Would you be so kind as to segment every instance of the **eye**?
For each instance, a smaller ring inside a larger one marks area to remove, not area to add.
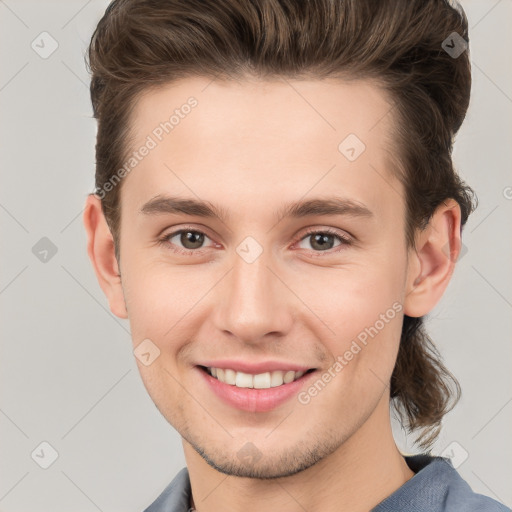
[[[352,243],[351,239],[346,235],[330,229],[324,229],[322,230],[310,230],[299,240],[299,244],[308,241],[313,251],[318,252],[323,252],[328,251],[335,247],[346,246]],[[334,245],[336,240],[340,241],[338,245]],[[310,249],[307,247],[299,247],[301,248]]]
[[[210,247],[216,245],[204,232],[191,228],[183,228],[167,234],[159,239],[159,243],[168,247],[173,251],[177,253],[189,255],[202,253],[201,249],[204,249],[205,240],[209,240],[213,243]],[[320,230],[310,230],[297,241],[298,247],[317,252],[337,252],[345,246],[351,245],[352,241],[348,236],[332,229],[327,228]],[[307,247],[300,247],[301,244],[306,243],[308,240],[311,248]],[[337,250],[333,251],[330,250],[336,247],[341,247]],[[337,239],[338,244],[335,243]]]
[[[172,250],[178,253],[189,254],[201,252],[198,250],[201,249],[206,239],[210,240],[208,236],[204,233],[195,229],[185,228],[167,234],[160,239],[158,243],[169,245]]]

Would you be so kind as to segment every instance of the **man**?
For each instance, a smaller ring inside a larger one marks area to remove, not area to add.
[[[447,461],[426,452],[438,433],[441,419],[458,398],[458,384],[441,362],[422,325],[422,318],[434,308],[450,281],[461,246],[461,229],[473,207],[471,190],[460,181],[450,161],[453,138],[464,119],[469,100],[471,77],[466,47],[467,21],[463,13],[443,0],[254,0],[190,1],[120,0],[111,3],[91,39],[89,55],[92,74],[91,97],[98,122],[96,192],[88,198],[84,215],[90,257],[113,314],[129,319],[137,362],[145,387],[159,410],[182,437],[187,465],[149,508],[148,512],[241,510],[374,511],[507,510],[498,502],[473,492]],[[404,457],[397,448],[391,432],[390,405],[394,405],[406,426],[417,432],[424,454]]]

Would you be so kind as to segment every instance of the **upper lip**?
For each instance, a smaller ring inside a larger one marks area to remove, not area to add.
[[[313,367],[289,362],[275,361],[262,361],[258,363],[236,360],[217,360],[215,361],[210,361],[202,362],[199,366],[227,369],[231,369],[235,371],[240,372],[257,375],[263,373],[281,370],[282,371],[307,371]]]

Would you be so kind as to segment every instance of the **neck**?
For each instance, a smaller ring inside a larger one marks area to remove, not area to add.
[[[208,465],[189,443],[183,441],[185,456],[190,477],[194,507],[199,512],[212,512],[220,510],[227,512],[260,512],[264,510],[279,510],[283,512],[332,512],[337,511],[366,512],[395,491],[414,475],[397,448],[392,435],[389,413],[389,400],[383,398],[374,412],[360,428],[334,452],[309,468],[291,476],[267,480],[235,477],[223,474]]]

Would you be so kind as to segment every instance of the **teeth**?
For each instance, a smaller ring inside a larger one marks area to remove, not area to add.
[[[269,372],[267,372],[262,374],[254,375],[253,380],[253,387],[259,389],[263,389],[270,388],[271,386],[271,376]]]
[[[283,372],[281,371],[275,371],[271,373],[271,381],[270,386],[273,387],[279,386],[283,384]]]
[[[238,387],[249,388],[253,388],[253,377],[252,375],[240,372],[236,372],[236,378],[235,385]]]
[[[303,376],[306,371],[279,371],[267,372],[260,374],[254,375],[241,372],[237,372],[231,369],[225,369],[208,367],[208,372],[218,380],[224,383],[242,388],[248,388],[265,389],[278,386],[289,383]]]
[[[236,373],[235,371],[230,369],[226,369],[224,372],[224,382],[231,385],[235,385],[236,383]]]
[[[294,380],[295,372],[293,371],[289,371],[285,373],[283,379],[284,383],[289,383],[293,381]]]

